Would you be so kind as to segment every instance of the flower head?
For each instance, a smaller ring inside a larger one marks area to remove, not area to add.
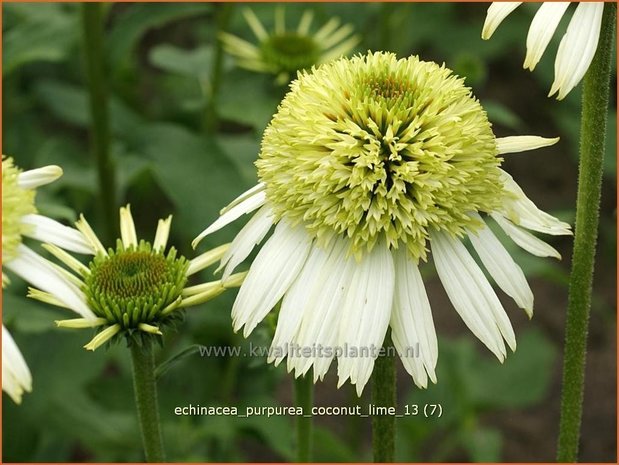
[[[48,263],[49,271],[54,272],[66,284],[71,286],[75,301],[81,302],[86,308],[82,318],[57,321],[57,326],[71,328],[98,328],[99,332],[84,348],[94,350],[110,340],[125,336],[133,343],[141,344],[146,339],[161,336],[164,328],[174,324],[183,316],[182,309],[205,302],[222,293],[226,287],[217,281],[187,287],[188,278],[220,259],[227,249],[227,245],[207,252],[190,261],[179,255],[172,246],[166,253],[166,248],[172,217],[159,221],[153,244],[138,239],[129,206],[120,209],[121,237],[114,248],[105,249],[83,216],[75,225],[89,245],[94,256],[87,266],[58,247],[47,244],[43,246],[74,273]],[[57,290],[53,288],[46,292],[31,288],[29,296],[50,304],[66,306]],[[245,275],[240,273],[227,282],[227,286],[238,286]]]
[[[234,240],[221,261],[225,280],[275,225],[274,232],[258,253],[238,294],[232,312],[234,329],[248,335],[281,299],[281,305],[270,360],[278,364],[287,356],[289,370],[300,376],[313,367],[315,381],[325,375],[339,347],[356,347],[357,357],[338,355],[339,385],[350,379],[360,393],[370,377],[376,355],[369,348],[380,348],[389,326],[405,367],[420,387],[436,380],[437,342],[429,303],[418,266],[432,255],[438,274],[454,306],[466,325],[502,361],[506,355],[506,345],[515,350],[515,337],[507,315],[485,275],[465,246],[467,236],[481,261],[501,289],[531,316],[534,298],[522,272],[487,224],[489,216],[520,246],[538,256],[558,256],[556,250],[522,228],[552,234],[570,234],[570,226],[539,210],[501,167],[502,155],[554,144],[557,140],[531,136],[495,138],[483,109],[462,80],[446,68],[411,57],[400,60],[390,53],[369,53],[364,56],[334,61],[300,74],[264,134],[258,165],[259,184],[233,201],[193,243],[245,214],[259,209]],[[329,348],[327,353],[302,356],[289,350],[292,346]],[[420,357],[404,355],[419,343]]]
[[[279,83],[286,83],[298,70],[307,69],[316,64],[331,60],[349,52],[361,41],[358,36],[352,35],[353,28],[349,25],[340,26],[340,21],[334,18],[329,21],[314,34],[310,34],[310,29],[313,17],[313,13],[309,10],[304,13],[296,30],[286,30],[283,7],[275,10],[275,30],[268,33],[260,21],[251,9],[247,8],[243,10],[244,17],[259,42],[255,45],[231,34],[225,33],[219,35],[224,44],[226,51],[237,58],[239,66],[251,70],[276,75]]]
[[[15,165],[12,158],[3,156],[2,161],[2,258],[3,262],[2,287],[8,285],[10,281],[4,270],[9,270],[30,283],[39,283],[43,286],[49,285],[41,275],[40,264],[45,261],[22,242],[27,237],[52,243],[80,252],[87,250],[87,246],[77,232],[51,219],[38,214],[35,204],[36,188],[54,181],[62,175],[62,168],[52,165],[28,171],[23,171]],[[16,403],[20,403],[24,392],[30,392],[32,388],[32,377],[25,361],[7,329],[3,325],[2,350],[3,354],[2,377],[2,387]]]
[[[557,100],[562,100],[583,78],[591,63],[596,52],[600,34],[604,2],[579,2],[565,34],[560,43],[555,62],[555,78],[548,96],[557,94]],[[547,47],[562,17],[572,2],[543,2],[536,14],[531,24],[526,41],[527,51],[523,67],[533,71]],[[493,2],[488,10],[481,37],[486,40],[490,38],[503,20],[523,2]]]

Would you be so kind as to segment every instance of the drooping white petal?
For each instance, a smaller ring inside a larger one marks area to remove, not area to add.
[[[85,238],[82,233],[75,229],[64,225],[50,218],[36,214],[30,214],[22,217],[21,222],[32,227],[27,229],[24,235],[45,243],[49,243],[57,246],[63,249],[78,253],[91,255],[96,252],[91,245]]]
[[[75,224],[76,228],[80,231],[86,240],[88,241],[95,253],[100,253],[106,256],[108,255],[107,251],[100,241],[83,215],[81,213],[79,220]]]
[[[519,6],[523,2],[493,2],[488,9],[481,36],[483,40],[488,40],[493,34],[498,27],[505,18]]]
[[[2,388],[17,404],[21,403],[23,392],[31,392],[32,388],[32,377],[29,369],[20,351],[9,332],[2,324]]]
[[[17,257],[9,262],[4,264],[4,266],[34,286],[52,295],[62,302],[68,307],[85,318],[96,318],[88,307],[83,292],[70,282],[54,268],[54,265],[38,255],[21,243],[18,249]]]
[[[308,35],[309,31],[314,15],[313,10],[306,10],[303,14],[297,28],[297,34],[302,35]]]
[[[201,240],[208,235],[215,232],[234,221],[244,214],[252,212],[264,204],[266,200],[266,194],[263,190],[258,192],[241,201],[233,207],[229,209],[224,213],[213,223],[195,238],[192,242],[192,247],[196,247]]]
[[[305,263],[311,247],[311,238],[302,226],[293,228],[283,219],[277,226],[272,236],[264,245],[252,264],[246,278],[241,287],[232,309],[233,329],[237,331],[244,326],[244,337],[248,336],[258,324],[283,296],[295,279]]]
[[[499,287],[514,300],[519,307],[525,310],[528,316],[532,318],[534,297],[523,272],[491,230],[485,224],[480,216],[476,213],[471,215],[485,225],[482,228],[474,231],[469,231],[468,235],[472,244],[484,265]]]
[[[541,210],[530,200],[509,174],[501,169],[501,181],[503,182],[505,190],[512,195],[506,198],[503,205],[504,215],[517,225],[536,231],[552,235],[572,235],[571,226]]]
[[[438,344],[429,301],[425,289],[422,278],[417,265],[410,258],[406,250],[402,249],[393,252],[395,268],[395,288],[393,306],[390,324],[392,332],[392,340],[406,370],[413,378],[416,385],[423,388],[427,387],[427,376],[436,384],[435,370],[438,357]]]
[[[349,378],[356,387],[357,394],[360,396],[372,372],[375,359],[382,345],[388,327],[391,314],[395,281],[395,274],[393,260],[391,253],[384,243],[379,242],[374,249],[362,258],[361,262],[356,264],[350,286],[344,300],[338,338],[338,345],[343,347],[347,346],[358,350],[358,357],[350,357],[346,356],[338,358],[338,386],[340,386]]]
[[[527,231],[515,225],[510,221],[501,215],[496,213],[490,214],[504,232],[519,246],[533,255],[540,257],[553,257],[561,260],[561,256],[558,251],[551,246]]]
[[[17,178],[17,183],[20,188],[25,189],[33,189],[50,183],[62,176],[63,170],[58,166],[54,165],[50,165],[44,167],[26,171],[19,174]]]
[[[523,66],[523,68],[533,71],[547,47],[563,15],[571,2],[543,2],[531,23],[526,42],[527,51]]]
[[[215,248],[208,251],[196,257],[189,262],[189,266],[186,275],[190,276],[210,266],[221,259],[229,248],[230,244],[228,243]]]
[[[555,79],[548,96],[551,96],[558,92],[557,99],[561,100],[581,81],[589,67],[596,52],[599,39],[604,2],[579,2],[565,34],[560,43],[555,63]]]
[[[121,238],[124,248],[137,247],[138,243],[137,236],[133,219],[130,209],[129,204],[125,207],[120,208],[120,222]]]
[[[66,252],[62,249],[52,244],[43,244],[42,247],[63,263],[72,270],[78,274],[82,276],[86,276],[90,272],[89,268],[70,254]]]
[[[165,219],[160,219],[158,222],[157,228],[153,244],[153,250],[163,250],[166,248],[170,230],[171,227],[172,215],[170,215]]]
[[[431,235],[432,251],[437,272],[442,283],[454,307],[469,328],[497,357],[502,363],[506,354],[503,337],[513,351],[516,346],[515,336],[509,320],[499,300],[482,271],[459,240],[449,237],[446,233],[436,232]]]
[[[323,41],[338,28],[340,24],[340,20],[336,17],[332,18],[319,29],[314,36],[315,43],[320,43]]]
[[[225,267],[221,280],[226,280],[228,276],[233,273],[237,266],[247,258],[257,244],[263,240],[273,224],[272,215],[272,211],[268,206],[264,206],[257,212],[253,216],[237,235],[222,258],[218,271]]]
[[[503,154],[527,151],[549,146],[556,144],[560,139],[559,137],[553,138],[547,138],[536,136],[507,136],[509,137],[496,138],[496,141],[499,154]]]
[[[242,11],[243,16],[252,30],[254,34],[259,41],[264,41],[269,37],[261,22],[255,14],[250,8],[244,8]]]

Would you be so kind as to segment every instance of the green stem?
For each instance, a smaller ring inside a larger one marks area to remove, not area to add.
[[[372,376],[372,404],[375,406],[386,407],[396,407],[396,381],[395,358],[394,350],[391,340],[390,334],[388,334],[384,343],[385,355],[377,357]],[[394,461],[395,451],[395,415],[388,414],[386,415],[376,415],[372,416],[372,435],[373,461],[382,463]]]
[[[103,18],[102,9],[104,5],[97,3],[83,3],[82,8],[82,17],[83,37],[85,52],[86,70],[89,93],[91,118],[92,122],[90,135],[92,149],[95,155],[98,171],[99,193],[105,226],[107,243],[111,243],[117,231],[117,215],[115,197],[116,192],[115,171],[113,162],[110,156],[110,138],[108,104],[108,94],[104,68],[105,58],[103,47]]]
[[[205,127],[207,134],[215,134],[219,127],[219,117],[217,108],[218,104],[218,95],[221,84],[223,70],[224,52],[222,43],[217,36],[218,32],[223,32],[227,27],[234,5],[227,3],[214,3],[216,29],[213,60],[212,65],[212,71],[210,81],[210,90],[206,107],[205,120]]]
[[[311,462],[312,458],[312,424],[311,411],[313,404],[313,390],[312,369],[305,376],[294,379],[295,401],[295,406],[303,408],[303,416],[297,416],[296,422],[297,444],[296,442],[297,449],[296,462]]]
[[[609,95],[610,67],[616,18],[616,4],[605,2],[600,38],[596,54],[584,79],[582,91],[582,103],[580,157],[574,246],[570,281],[565,340],[561,410],[557,458],[559,462],[575,462],[578,455],[585,371],[586,347],[598,226]]]
[[[151,462],[165,462],[165,457],[160,426],[155,373],[155,362],[153,348],[151,342],[146,342],[141,346],[132,343],[131,351],[133,366],[133,378],[136,403],[146,461]]]

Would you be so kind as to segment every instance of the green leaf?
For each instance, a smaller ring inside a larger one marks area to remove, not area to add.
[[[186,358],[200,352],[200,345],[195,344],[185,348],[181,351],[170,358],[163,362],[156,368],[155,373],[156,378],[158,379],[162,377],[173,367],[182,361]]]
[[[209,45],[200,46],[192,50],[186,50],[167,44],[163,44],[153,48],[150,52],[149,57],[151,64],[163,70],[184,76],[198,79],[200,81],[208,81],[211,70],[211,66],[213,53],[213,47]]]
[[[478,428],[464,432],[461,438],[461,443],[468,453],[472,462],[494,462],[496,463],[501,461],[501,453],[503,440],[500,431],[493,428]]]

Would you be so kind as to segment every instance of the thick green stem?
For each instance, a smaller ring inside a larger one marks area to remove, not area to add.
[[[117,225],[115,168],[110,155],[110,139],[107,84],[105,77],[105,59],[103,43],[103,18],[102,9],[104,5],[97,3],[83,3],[82,8],[82,23],[87,79],[89,92],[91,119],[91,146],[97,162],[99,189],[99,196],[106,230],[106,242],[111,243],[117,231]]]
[[[215,38],[214,51],[210,81],[210,92],[208,96],[208,101],[206,105],[205,122],[205,129],[208,134],[215,134],[219,128],[218,101],[218,95],[221,84],[223,70],[224,52],[222,43],[216,35]],[[215,11],[216,33],[223,32],[227,27],[234,5],[227,3],[218,3],[214,5]]]
[[[295,406],[303,408],[303,416],[297,416],[296,423],[296,462],[312,462],[312,424],[313,420],[311,416],[311,411],[313,404],[313,390],[312,369],[305,376],[294,379],[295,401]]]
[[[165,462],[165,456],[160,425],[155,373],[155,361],[152,343],[147,342],[139,348],[135,343],[131,347],[131,351],[133,366],[133,374],[135,398],[145,455],[147,462]]]
[[[372,404],[376,407],[396,408],[396,381],[395,358],[394,350],[389,333],[384,342],[385,355],[377,357],[372,376]],[[372,435],[373,461],[382,463],[394,461],[395,449],[395,415],[390,414],[372,416]]]
[[[561,410],[557,458],[559,462],[573,462],[577,461],[580,432],[585,371],[586,349],[598,226],[609,95],[610,67],[616,18],[616,4],[605,3],[599,44],[596,54],[583,82],[580,145],[580,157],[574,247],[569,292],[565,339]]]

